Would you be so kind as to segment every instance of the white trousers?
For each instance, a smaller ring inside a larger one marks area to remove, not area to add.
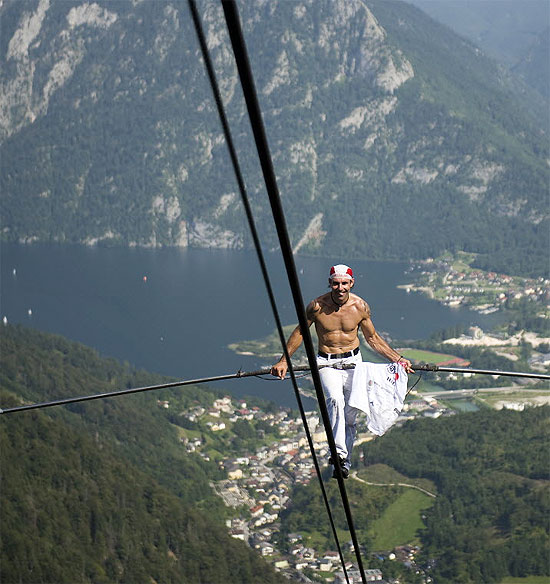
[[[348,405],[349,398],[352,388],[354,369],[335,369],[331,367],[323,367],[319,371],[325,397],[329,417],[338,455],[346,461],[344,466],[350,469],[351,454],[356,434],[356,418],[359,410]],[[361,352],[345,359],[329,359],[317,355],[317,365],[357,364],[362,362]]]

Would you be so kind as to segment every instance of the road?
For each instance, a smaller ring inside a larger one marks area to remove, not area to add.
[[[365,484],[373,486],[397,486],[416,489],[422,492],[431,497],[436,498],[437,495],[427,490],[415,485],[406,483],[377,483],[366,481],[358,477],[357,473],[356,471],[351,473],[351,477],[356,480]]]

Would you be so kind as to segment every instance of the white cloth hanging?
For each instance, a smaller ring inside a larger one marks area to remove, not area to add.
[[[354,407],[364,412],[367,416],[367,427],[373,433],[381,436],[394,424],[402,410],[407,391],[408,376],[403,366],[397,363],[381,364],[362,362],[357,364],[354,370],[352,387],[348,402],[350,406]]]

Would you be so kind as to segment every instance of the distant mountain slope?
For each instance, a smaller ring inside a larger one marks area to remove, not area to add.
[[[495,270],[540,275],[547,271],[548,199],[547,124],[543,117],[535,120],[528,101],[518,101],[500,70],[472,46],[410,5],[386,0],[340,2],[303,0],[295,2],[241,3],[241,13],[293,245],[297,251],[326,254],[342,248],[351,257],[407,259],[437,254],[445,249],[462,249],[483,254]],[[0,102],[2,217],[2,238],[17,241],[45,240],[136,245],[180,245],[241,248],[250,245],[233,176],[185,2],[178,0],[134,3],[105,1],[11,1],[0,7],[2,97]],[[277,245],[219,5],[203,3],[204,22],[259,227],[269,248]]]
[[[538,91],[548,100],[550,100],[550,25],[545,30],[540,33],[530,47],[522,56],[514,66],[512,70]]]
[[[208,486],[207,468],[176,448],[177,442],[173,429],[159,412],[155,397],[141,395],[39,411],[3,415],[0,421],[0,444],[2,455],[2,487],[0,492],[2,513],[0,578],[1,582],[76,582],[80,583],[151,582],[181,584],[283,582],[281,577],[244,544],[228,536],[219,516],[223,505]],[[100,359],[94,351],[56,336],[9,326],[2,329],[0,394],[2,407],[20,403],[18,399],[41,400],[70,394],[98,392],[126,381],[151,383],[154,377],[135,373],[111,360]]]
[[[406,0],[420,8],[433,18],[445,24],[460,35],[470,40],[488,55],[494,58],[536,90],[546,101],[545,105],[547,111],[550,96],[550,52],[548,44],[548,38],[550,34],[550,4],[545,0],[485,0],[481,1],[457,0]]]
[[[445,24],[462,36],[469,39],[491,56],[509,66],[513,66],[528,52],[540,34],[548,25],[550,17],[550,7],[547,0],[407,0],[407,2],[416,5],[433,18]]]

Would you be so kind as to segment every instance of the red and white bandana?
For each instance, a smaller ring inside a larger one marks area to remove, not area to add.
[[[348,266],[343,264],[339,264],[331,267],[330,270],[329,279],[336,277],[341,277],[353,279],[353,273],[352,269]]]

